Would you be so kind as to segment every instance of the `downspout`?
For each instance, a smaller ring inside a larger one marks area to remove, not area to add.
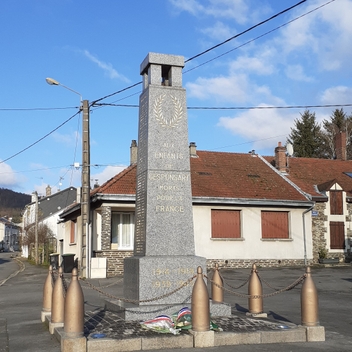
[[[306,267],[308,263],[307,258],[306,238],[306,232],[305,219],[305,215],[309,212],[314,208],[314,205],[312,205],[312,206],[302,213],[303,227],[303,232],[304,250],[304,264]]]

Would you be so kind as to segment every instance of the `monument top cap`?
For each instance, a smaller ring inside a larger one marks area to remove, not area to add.
[[[159,65],[163,65],[180,67],[184,67],[184,57],[182,56],[164,54],[154,53],[150,52],[143,61],[140,66],[140,74],[143,75],[148,69],[149,65],[154,64]]]

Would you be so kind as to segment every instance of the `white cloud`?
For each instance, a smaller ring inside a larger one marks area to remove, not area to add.
[[[250,17],[249,8],[245,0],[205,0],[201,1],[193,0],[170,0],[170,3],[176,8],[181,11],[185,11],[195,16],[211,16],[217,18],[231,18],[235,19],[239,23],[246,23]]]
[[[230,131],[235,135],[243,136],[246,139],[255,141],[254,146],[255,149],[262,149],[270,147],[273,145],[273,137],[275,137],[274,143],[275,145],[280,138],[284,142],[286,141],[286,137],[290,132],[290,127],[292,127],[292,122],[297,116],[290,113],[285,113],[279,110],[269,109],[257,110],[253,109],[242,113],[234,117],[220,117],[218,125]]]
[[[188,96],[197,98],[203,100],[212,100],[220,102],[228,102],[233,104],[244,103],[256,105],[264,102],[267,104],[282,104],[283,100],[272,95],[269,87],[265,85],[258,85],[251,81],[247,75],[243,74],[236,74],[238,75],[223,76],[212,78],[198,78],[195,82],[186,84]]]
[[[308,64],[310,62],[318,63],[320,70],[336,70],[350,63],[352,58],[352,54],[350,49],[352,32],[352,24],[350,20],[352,16],[352,2],[349,0],[341,0],[329,4],[293,22],[281,30],[281,35],[276,39],[276,44],[282,47],[282,52],[287,56],[289,55],[296,60],[306,60]],[[327,2],[323,0],[310,1],[309,6],[301,8],[292,14],[292,18],[298,17],[301,14],[306,13]]]
[[[23,182],[23,177],[15,173],[15,172],[11,167],[11,166],[5,163],[1,163],[0,166],[0,187],[5,188],[7,188],[12,187],[10,188],[17,187],[20,183],[22,180]]]
[[[94,174],[91,172],[92,185],[93,187],[96,182],[100,185],[101,185],[105,182],[113,177],[117,174],[119,173],[127,167],[123,165],[119,165],[121,166],[107,166],[102,172]]]
[[[221,41],[225,40],[230,37],[234,36],[234,30],[222,22],[218,21],[212,26],[204,29],[200,31],[209,36],[211,39]]]
[[[73,146],[80,145],[81,143],[81,135],[77,132],[79,131],[75,131],[70,134],[61,134],[57,132],[53,133],[53,139],[57,142],[65,145],[66,146],[72,147]]]
[[[322,93],[321,100],[324,104],[345,104],[350,103],[352,95],[352,89],[351,87],[341,86],[335,86],[337,87],[332,87],[327,89]]]
[[[310,82],[313,81],[313,78],[308,76],[304,73],[304,68],[300,65],[288,65],[285,70],[287,77],[293,80],[306,82]]]
[[[264,57],[256,57],[240,56],[234,61],[230,64],[230,72],[241,72],[254,73],[260,75],[267,75],[272,74],[274,70],[274,66]]]
[[[83,50],[83,54],[91,61],[96,64],[106,73],[109,78],[114,79],[119,79],[125,82],[129,82],[129,79],[117,72],[117,70],[113,68],[112,64],[99,60],[96,56],[92,55],[88,50]]]

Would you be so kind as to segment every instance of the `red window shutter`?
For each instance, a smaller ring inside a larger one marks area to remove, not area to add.
[[[330,196],[330,213],[333,215],[342,215],[343,213],[343,195],[342,191],[331,191],[329,192]]]
[[[212,226],[212,238],[241,238],[240,219],[240,211],[234,210],[211,210]]]
[[[262,226],[262,238],[269,238],[274,239],[289,238],[288,212],[264,211],[263,210],[261,214]]]
[[[344,249],[345,247],[345,239],[344,226],[344,222],[330,222],[330,249]]]

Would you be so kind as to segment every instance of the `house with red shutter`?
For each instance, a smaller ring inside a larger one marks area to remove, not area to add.
[[[225,267],[250,267],[254,261],[263,266],[302,265],[313,261],[312,212],[315,203],[307,193],[294,183],[280,170],[268,160],[253,152],[247,154],[205,151],[197,151],[194,143],[190,143],[190,156],[194,230],[195,254],[206,258],[210,267],[216,262]],[[131,165],[108,181],[91,191],[91,218],[89,250],[91,259],[87,264],[89,277],[95,277],[96,273],[114,276],[123,273],[123,259],[133,255],[134,241],[134,221],[136,182],[136,141],[131,144]],[[70,232],[73,224],[80,223],[80,205],[78,204],[60,214],[66,230],[65,242],[69,242],[73,237]],[[70,251],[81,257],[83,243],[70,243]]]
[[[301,158],[289,157],[286,153],[286,148],[279,143],[275,150],[275,157],[266,157],[265,159],[270,163],[287,179],[295,185],[309,197],[314,204],[312,211],[312,238],[313,258],[314,262],[318,261],[320,255],[324,253],[329,258],[338,258],[342,261],[351,257],[352,232],[352,160],[346,160],[346,134],[342,132],[336,136],[336,159]]]

